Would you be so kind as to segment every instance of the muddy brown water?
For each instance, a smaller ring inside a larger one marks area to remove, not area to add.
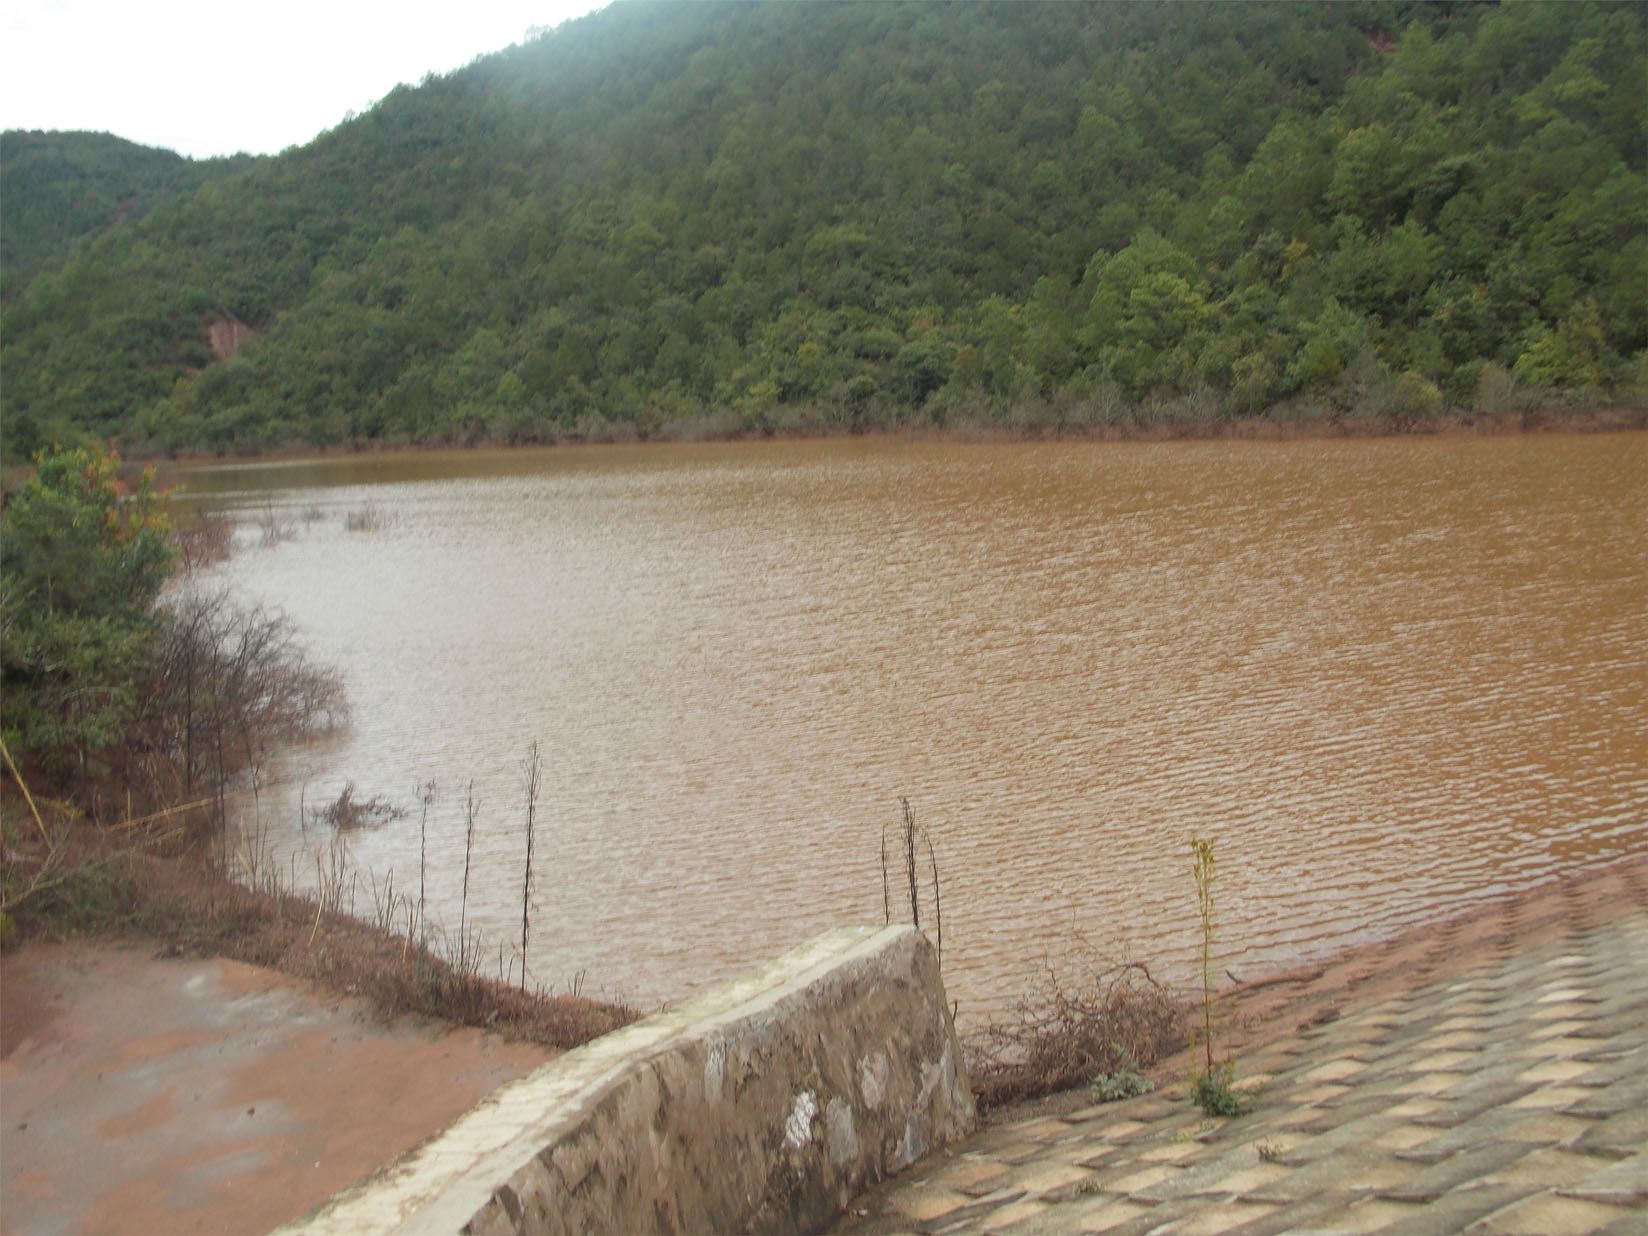
[[[1048,958],[1068,966],[1072,950],[1144,960],[1170,980],[1189,977],[1196,938],[1190,838],[1216,841],[1220,966],[1244,979],[1488,896],[1648,847],[1648,435],[1621,434],[1265,443],[979,444],[870,440],[414,454],[188,468],[189,489],[240,518],[236,556],[207,579],[286,610],[315,656],[342,669],[354,708],[350,729],[265,768],[258,794],[239,796],[237,832],[296,882],[312,882],[331,830],[302,816],[349,783],[406,814],[346,837],[356,913],[420,886],[432,921],[484,932],[491,966],[518,975],[525,815],[520,764],[535,739],[545,760],[528,960],[533,982],[657,1003],[723,979],[839,921],[884,916],[880,847],[906,796],[934,842],[942,899],[945,976],[966,1020],[1005,1010]],[[463,901],[465,801],[478,806],[467,903]],[[416,787],[437,787],[425,826]]]

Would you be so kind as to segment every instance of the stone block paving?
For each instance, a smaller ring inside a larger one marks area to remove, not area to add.
[[[1231,1119],[1205,1119],[1179,1084],[1130,1101],[1095,1105],[1063,1115],[993,1125],[859,1200],[838,1231],[861,1233],[913,1232],[929,1236],[1106,1232],[1132,1236],[1230,1236],[1469,1233],[1473,1236],[1648,1236],[1648,907],[1510,955],[1491,951],[1477,964],[1397,997],[1349,1009],[1342,1018],[1272,1042],[1237,1059],[1238,1088],[1251,1091],[1249,1110]]]

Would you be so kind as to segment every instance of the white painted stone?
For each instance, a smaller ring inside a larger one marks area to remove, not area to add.
[[[785,1143],[793,1149],[801,1149],[812,1140],[812,1120],[817,1115],[818,1107],[816,1097],[812,1091],[808,1090],[797,1095],[785,1124]]]

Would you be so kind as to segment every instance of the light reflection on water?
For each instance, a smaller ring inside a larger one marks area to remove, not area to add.
[[[256,809],[289,871],[312,872],[296,803],[330,799],[346,780],[408,808],[408,816],[349,838],[360,868],[416,888],[420,834],[414,787],[435,780],[426,877],[433,917],[459,920],[465,786],[481,802],[468,914],[499,945],[519,933],[523,815],[519,763],[534,738],[546,756],[531,962],[535,979],[562,987],[583,970],[589,985],[650,1004],[723,979],[841,920],[881,917],[880,837],[906,794],[936,843],[942,881],[947,982],[966,1015],[1002,1009],[1045,957],[1081,941],[1183,978],[1193,952],[1189,837],[1216,839],[1225,966],[1244,976],[1432,915],[1437,909],[1644,848],[1648,835],[1648,436],[1616,435],[1289,443],[953,444],[849,441],[410,455],[189,470],[186,480],[208,500],[288,520],[292,538],[265,548],[249,528],[221,578],[293,616],[315,656],[344,670],[355,717],[346,735],[286,759]],[[382,526],[349,532],[344,517],[370,502]]]

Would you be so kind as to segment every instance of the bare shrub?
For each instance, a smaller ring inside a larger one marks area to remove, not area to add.
[[[313,665],[298,646],[292,624],[281,614],[236,604],[224,592],[188,592],[176,595],[161,609],[153,671],[122,767],[116,771],[125,788],[155,802],[211,806],[213,821],[222,824],[224,795],[229,779],[240,771],[261,767],[275,746],[335,727],[348,716],[342,684],[337,674]]]
[[[1151,1064],[1182,1046],[1189,1013],[1183,1000],[1153,979],[1143,963],[1132,962],[1109,966],[1082,985],[1070,985],[1049,966],[1042,993],[1022,1001],[1009,1021],[994,1023],[967,1037],[968,1073],[981,1109],[1086,1085],[1100,1078]]]
[[[1372,350],[1364,349],[1357,353],[1345,367],[1332,394],[1334,404],[1350,416],[1358,418],[1377,418],[1388,417],[1398,410],[1396,380],[1381,359]]]
[[[469,955],[469,933],[467,927],[467,903],[472,865],[473,845],[479,805],[473,796],[473,779],[466,788],[465,813],[465,853],[458,939],[459,952],[454,954],[449,951],[448,955],[458,958],[459,968],[469,968],[465,961]]]
[[[353,901],[353,889],[358,873],[351,873],[352,860],[345,840],[341,835],[334,835],[326,849],[313,855],[316,870],[315,897],[317,925],[323,913],[341,915],[350,914]]]
[[[399,937],[410,943],[415,929],[416,908],[407,892],[396,890],[393,869],[389,869],[381,884],[375,874],[368,870],[369,893],[371,898],[371,913],[366,918],[379,932]]]
[[[1205,423],[1219,419],[1225,412],[1224,402],[1219,393],[1206,382],[1198,381],[1177,400],[1183,418],[1192,422]]]
[[[170,536],[170,542],[176,554],[174,561],[176,570],[185,575],[226,560],[231,552],[233,528],[232,521],[220,511],[201,509],[174,524]]]
[[[267,827],[260,814],[254,812],[252,827],[248,832],[244,817],[236,820],[232,833],[227,830],[221,840],[220,864],[225,873],[230,873],[254,890],[277,899],[284,898],[289,891],[283,882]],[[256,786],[254,778],[254,804],[256,800]]]
[[[371,886],[370,921],[350,917],[359,883],[345,840],[336,836],[314,859],[317,883],[313,893],[297,893],[273,865],[262,869],[255,888],[236,879],[228,864],[206,862],[198,849],[175,855],[161,854],[138,830],[100,827],[60,800],[39,800],[40,822],[27,813],[20,783],[0,796],[0,937],[59,939],[88,932],[127,936],[134,931],[152,937],[168,955],[220,956],[279,970],[343,996],[363,996],[388,1020],[409,1013],[468,1025],[555,1048],[573,1047],[634,1020],[639,1012],[628,1005],[581,997],[576,989],[561,996],[525,991],[482,976],[478,935],[466,950],[471,965],[465,968],[398,930],[413,919],[408,897],[389,877]]]
[[[1492,362],[1483,365],[1478,376],[1474,406],[1476,411],[1489,414],[1501,414],[1521,410],[1527,406],[1529,401],[1516,381],[1504,367]]]
[[[606,445],[635,442],[639,440],[639,430],[633,422],[626,419],[610,420],[596,410],[590,413],[579,425],[577,434],[585,443]]]
[[[1027,382],[1012,401],[1003,422],[1009,427],[1020,430],[1034,430],[1046,427],[1053,419],[1051,408],[1038,387],[1032,382]]]
[[[946,397],[942,403],[934,404],[935,419],[938,424],[961,432],[974,432],[987,430],[997,423],[996,409],[992,400],[983,391],[969,390],[953,398]]]
[[[536,810],[542,776],[542,762],[537,741],[535,739],[522,766],[523,784],[526,802],[525,856],[523,865],[520,952],[521,966],[520,989],[526,991],[530,926],[531,895],[533,884],[533,863],[536,829]]]
[[[1116,426],[1137,419],[1137,410],[1128,399],[1124,390],[1113,380],[1106,376],[1100,376],[1093,381],[1090,387],[1081,393],[1061,392],[1058,401],[1060,423],[1070,428],[1085,429]]]
[[[817,417],[813,409],[807,406],[790,403],[784,403],[771,410],[769,417],[771,428],[779,434],[791,435],[808,432],[816,423]]]
[[[664,422],[655,429],[654,436],[661,441],[695,442],[724,440],[738,437],[742,429],[742,421],[732,409],[721,408],[693,416]]]
[[[1138,403],[1135,419],[1140,426],[1170,426],[1180,419],[1177,396],[1170,387],[1159,387],[1146,393]]]
[[[17,931],[17,920],[41,906],[55,906],[60,914],[65,902],[72,905],[75,898],[75,885],[87,878],[86,863],[75,861],[70,844],[70,826],[66,817],[74,809],[66,804],[47,802],[48,827],[26,784],[0,740],[5,767],[24,798],[39,836],[19,829],[15,836],[8,828],[0,852],[0,946],[8,946]],[[16,795],[9,795],[14,817]]]

